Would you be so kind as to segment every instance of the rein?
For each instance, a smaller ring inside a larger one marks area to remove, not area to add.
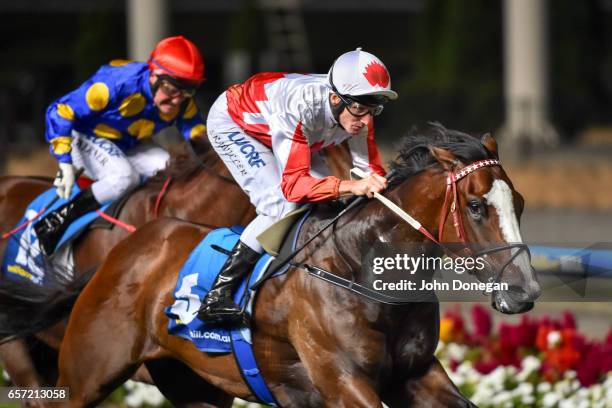
[[[375,193],[375,198],[414,228],[443,249],[445,253],[449,254],[449,250],[442,244],[444,227],[450,211],[453,217],[453,225],[458,236],[464,245],[468,245],[459,207],[457,184],[464,177],[484,167],[501,166],[500,160],[484,159],[473,163],[456,172],[448,170],[444,203],[439,218],[438,239],[419,222],[390,200],[379,193]],[[363,201],[366,197],[359,197],[296,250],[285,258],[281,265],[288,263],[292,266],[303,269],[313,276],[351,291],[372,300],[386,304],[397,305],[406,304],[410,302],[380,293],[357,283],[353,280],[347,280],[323,269],[303,263],[289,262],[292,258],[325,229],[336,222],[340,217]],[[518,249],[504,264],[495,275],[489,278],[488,282],[500,282],[504,269],[524,250],[529,253],[527,245],[522,243],[503,245],[478,252],[472,255],[476,257],[510,249]],[[280,267],[266,272],[253,288],[258,286]],[[363,179],[366,175],[357,168],[350,171]]]

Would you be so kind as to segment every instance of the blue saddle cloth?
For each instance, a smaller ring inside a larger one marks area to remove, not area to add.
[[[229,228],[221,228],[210,232],[192,252],[180,271],[174,294],[175,302],[164,311],[169,318],[168,332],[192,341],[199,350],[211,353],[227,353],[232,351],[230,330],[217,326],[209,327],[197,318],[197,313],[201,305],[201,301],[209,291],[228,256],[220,251],[213,249],[211,245],[216,245],[228,251],[232,250],[244,228],[240,225]],[[250,278],[249,286],[256,282],[273,258],[265,253],[256,264]],[[243,306],[246,281],[243,281],[234,296],[234,301]],[[250,331],[247,327],[241,330],[244,337],[250,342]]]
[[[211,288],[228,256],[224,253],[213,248],[213,244],[229,252],[235,245],[244,228],[239,226],[228,228],[221,228],[210,232],[192,252],[180,271],[174,293],[175,302],[164,310],[169,319],[168,332],[191,341],[199,350],[210,353],[233,353],[244,381],[256,397],[263,403],[274,406],[280,406],[266,384],[256,362],[252,347],[252,338],[250,328],[246,326],[227,328],[206,325],[196,317],[202,300]],[[241,306],[246,305],[247,312],[252,310],[256,294],[251,288],[260,278],[275,258],[265,253],[257,262],[248,280],[241,283],[234,296],[234,301]],[[288,264],[273,275],[280,275],[288,271]],[[298,223],[298,230],[306,217],[305,215]],[[295,246],[295,240],[291,243]],[[247,289],[249,294],[245,296]]]
[[[33,200],[27,208],[23,217],[15,226],[19,226],[31,220],[44,208],[49,206],[43,214],[24,228],[9,238],[2,263],[2,275],[12,279],[24,280],[41,285],[45,284],[46,261],[40,250],[38,239],[33,227],[36,222],[68,201],[63,199],[59,198],[50,206],[56,196],[56,190],[53,188],[46,191]],[[82,216],[70,225],[57,245],[56,250],[72,239],[79,235],[91,222],[97,218],[98,214],[94,211]],[[71,200],[81,191],[76,184],[73,189]],[[111,203],[106,203],[100,210],[105,210]]]

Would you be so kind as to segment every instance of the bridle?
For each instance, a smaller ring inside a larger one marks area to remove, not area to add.
[[[451,170],[447,171],[446,189],[444,203],[439,217],[438,236],[437,243],[441,243],[443,239],[444,226],[448,217],[449,211],[453,217],[453,222],[457,235],[463,244],[467,244],[465,231],[462,220],[461,213],[458,208],[459,206],[457,184],[463,178],[481,168],[495,166],[501,166],[500,160],[492,159],[485,159],[470,164],[455,172]],[[450,203],[450,212],[449,210]]]
[[[453,223],[456,233],[464,247],[463,250],[469,251],[472,258],[476,258],[489,255],[498,252],[506,250],[517,249],[496,273],[487,280],[494,283],[500,283],[504,271],[522,251],[526,251],[529,258],[530,252],[527,245],[523,243],[513,243],[501,245],[496,247],[474,252],[469,250],[469,246],[459,206],[458,192],[457,185],[459,181],[475,171],[487,167],[497,166],[501,167],[500,161],[496,159],[484,159],[470,164],[457,171],[447,169],[446,188],[444,202],[440,213],[438,227],[438,235],[437,240],[424,226],[420,225],[416,229],[443,249],[446,254],[452,257],[458,257],[457,253],[449,249],[443,242],[444,226],[450,213],[453,219]],[[495,270],[494,266],[482,258],[492,270]]]
[[[456,172],[448,169],[445,198],[439,218],[439,231],[438,239],[416,220],[386,197],[379,193],[375,193],[374,197],[413,228],[438,245],[448,256],[457,257],[457,253],[450,250],[446,245],[442,243],[444,226],[448,217],[449,209],[453,216],[453,224],[459,237],[462,241],[464,249],[469,251],[458,202],[457,183],[466,176],[484,167],[501,166],[499,160],[491,159],[485,159],[466,166]],[[389,295],[383,294],[355,282],[354,279],[348,280],[316,266],[300,262],[290,262],[294,257],[319,235],[345,214],[366,201],[366,197],[362,196],[354,200],[343,210],[291,253],[279,259],[276,265],[267,269],[255,284],[251,288],[256,289],[269,277],[288,264],[294,267],[304,269],[311,275],[335,285],[346,289],[375,301],[395,305],[408,303],[407,302]],[[495,275],[489,277],[488,282],[499,283],[505,269],[523,250],[530,254],[527,245],[522,243],[501,245],[497,247],[475,252],[470,251],[470,256],[474,258],[509,249],[519,249],[511,255]],[[350,172],[361,178],[367,175],[354,169]],[[397,174],[389,175],[388,180],[392,183]],[[482,260],[494,271],[493,267],[488,261]]]

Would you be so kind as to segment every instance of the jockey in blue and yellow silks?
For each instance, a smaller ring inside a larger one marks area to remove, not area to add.
[[[58,159],[60,170],[55,182],[59,197],[69,199],[75,179],[75,168],[83,168],[86,175],[96,181],[90,187],[84,190],[71,201],[45,217],[34,226],[43,252],[48,255],[53,252],[57,243],[71,221],[134,188],[139,184],[141,176],[149,177],[165,167],[169,157],[167,152],[150,139],[152,135],[169,126],[176,125],[186,139],[205,135],[206,129],[203,119],[193,99],[197,88],[204,79],[204,61],[196,45],[181,36],[163,39],[154,49],[147,63],[116,60],[102,67],[77,89],[53,102],[46,111],[46,136],[52,154]]]

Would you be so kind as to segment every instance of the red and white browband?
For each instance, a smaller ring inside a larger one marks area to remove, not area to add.
[[[499,160],[490,159],[481,160],[470,164],[470,165],[466,166],[454,174],[455,178],[457,181],[476,170],[477,170],[483,167],[492,166],[498,166],[496,165],[502,166]]]

